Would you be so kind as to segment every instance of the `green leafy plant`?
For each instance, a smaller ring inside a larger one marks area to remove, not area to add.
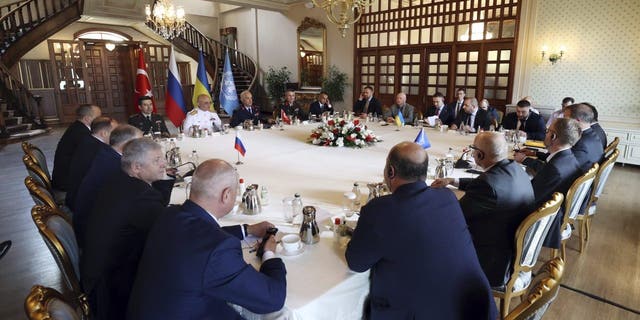
[[[327,77],[322,77],[322,90],[327,92],[331,102],[340,102],[344,101],[344,95],[345,89],[348,85],[348,75],[345,73],[340,71],[335,65],[331,65],[328,70]]]
[[[280,102],[284,95],[286,88],[286,83],[290,82],[290,77],[292,73],[288,70],[286,66],[279,69],[274,69],[273,66],[269,66],[268,71],[265,76],[265,81],[267,85],[270,99],[277,104]]]

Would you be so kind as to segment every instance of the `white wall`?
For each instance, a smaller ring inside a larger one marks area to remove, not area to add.
[[[564,96],[573,96],[577,102],[586,101],[593,103],[598,109],[601,120],[618,120],[636,123],[640,122],[640,61],[640,0],[616,0],[614,5],[612,1],[590,0],[565,0],[563,1],[538,1],[533,36],[529,41],[531,67],[525,77],[529,77],[528,93],[541,105],[559,105]],[[541,61],[539,52],[544,43],[549,47],[550,51],[557,52],[560,45],[566,46],[567,52],[560,62],[552,66],[548,60]]]

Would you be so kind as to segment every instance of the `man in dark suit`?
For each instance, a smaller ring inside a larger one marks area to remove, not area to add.
[[[586,105],[592,110],[593,116],[591,123],[591,127],[594,131],[600,140],[602,144],[604,151],[608,145],[607,137],[606,133],[603,129],[598,122],[598,113],[596,108],[592,104],[585,102],[581,103],[585,105]]]
[[[92,313],[96,319],[121,319],[125,317],[127,303],[147,234],[158,215],[162,213],[169,201],[169,195],[164,195],[150,184],[165,177],[166,162],[160,145],[147,138],[140,138],[128,142],[124,147],[121,162],[121,170],[100,190],[90,215],[84,233],[84,247],[80,267],[82,286],[88,296]]]
[[[479,108],[477,98],[465,98],[463,107],[464,111],[458,114],[458,118],[451,125],[451,129],[456,130],[462,126],[465,130],[469,132],[478,132],[481,130],[489,130],[491,123],[488,113],[484,110]]]
[[[300,119],[301,121],[309,119],[306,113],[303,109],[302,105],[295,100],[295,92],[292,90],[287,90],[284,97],[285,99],[284,103],[276,108],[275,117],[281,117],[282,110],[289,117],[292,121],[294,117]]]
[[[286,271],[282,259],[274,257],[276,243],[273,236],[268,237],[259,272],[243,260],[240,241],[247,233],[262,237],[270,223],[264,222],[252,226],[245,225],[245,233],[238,227],[220,228],[218,220],[230,212],[234,205],[238,184],[238,177],[233,167],[223,160],[213,159],[201,164],[194,173],[189,199],[179,209],[178,213],[166,213],[160,217],[150,232],[140,263],[139,270],[131,296],[128,313],[128,319],[242,319],[228,303],[239,305],[255,313],[263,314],[279,310],[283,307],[286,295]]]
[[[432,183],[431,187],[443,187],[450,184],[456,186],[461,190],[465,191],[465,195],[460,199],[460,204],[470,231],[480,263],[492,287],[499,287],[504,285],[509,277],[511,264],[515,254],[514,241],[516,230],[529,213],[534,201],[534,193],[527,174],[516,162],[507,159],[507,145],[503,135],[493,132],[482,132],[477,135],[471,148],[476,164],[487,170],[475,179],[467,178],[456,179],[452,178],[437,179]]]
[[[94,119],[101,116],[101,110],[98,106],[87,104],[79,106],[76,112],[77,120],[69,126],[59,141],[55,152],[52,179],[53,188],[63,191],[67,191],[68,185],[69,169],[72,157],[75,151],[83,139],[91,134],[90,125]]]
[[[463,113],[464,100],[466,95],[466,90],[463,88],[458,88],[456,91],[456,100],[448,104],[447,107],[452,113],[452,118],[453,118],[452,122],[459,117],[461,113]]]
[[[151,134],[159,132],[164,137],[169,137],[170,135],[165,123],[164,118],[160,115],[153,113],[153,102],[151,97],[145,96],[140,97],[138,106],[140,113],[130,116],[128,120],[129,124],[136,127],[141,130],[146,134],[150,133]]]
[[[104,186],[108,179],[118,174],[121,170],[121,155],[125,144],[131,140],[142,137],[142,131],[135,127],[130,125],[120,125],[111,132],[109,139],[110,146],[106,148],[102,148],[98,151],[81,183],[74,199],[73,224],[78,245],[82,250],[84,246],[84,232],[86,228],[87,218],[98,195],[100,188]]]
[[[440,120],[441,124],[450,125],[454,122],[455,118],[455,112],[444,104],[444,96],[441,92],[436,92],[432,98],[433,105],[427,109],[427,117],[437,116]]]
[[[368,114],[376,114],[381,117],[383,114],[382,105],[379,100],[373,97],[374,91],[372,86],[366,86],[362,91],[358,100],[353,108],[354,113],[364,119]]]
[[[365,313],[371,319],[496,319],[497,313],[488,281],[481,268],[459,204],[454,194],[448,189],[429,188],[425,182],[428,164],[428,154],[419,144],[403,142],[391,148],[384,171],[384,179],[392,194],[374,199],[361,208],[361,216],[345,254],[350,270],[361,272],[371,269],[370,293],[365,306]]]
[[[267,125],[273,123],[273,119],[268,119],[268,117],[263,117],[260,110],[260,107],[253,105],[252,93],[248,90],[245,90],[240,94],[241,104],[240,108],[235,109],[232,115],[230,122],[230,127],[235,127],[239,125],[242,125],[244,121],[251,120],[255,126],[260,122]]]
[[[328,93],[322,90],[318,96],[316,101],[311,104],[309,113],[319,118],[324,112],[328,112],[329,114],[333,114],[334,112],[333,106],[331,104],[328,97]]]
[[[549,155],[544,162],[540,160],[536,160],[537,164],[536,166],[537,170],[535,175],[531,182],[534,192],[535,199],[533,208],[530,211],[534,210],[545,202],[549,200],[554,192],[559,192],[565,195],[574,181],[581,173],[579,164],[572,151],[571,147],[577,142],[580,137],[580,129],[579,124],[574,120],[566,117],[556,119],[549,128],[544,139],[544,144],[549,151]],[[544,246],[556,249],[560,247],[561,237],[560,229],[563,218],[562,210],[555,218],[544,243]],[[515,160],[520,162],[524,159],[525,155],[520,152],[516,152],[514,156]]]
[[[522,100],[517,103],[516,112],[511,112],[505,116],[502,122],[502,126],[504,129],[515,130],[526,131],[527,139],[532,140],[544,140],[546,128],[543,118],[538,114],[530,110],[531,105],[529,101],[525,100]]]
[[[92,162],[99,150],[108,148],[109,137],[113,128],[117,125],[116,121],[109,117],[99,117],[94,120],[91,125],[92,134],[84,137],[72,158],[69,172],[68,185],[65,201],[66,206],[73,211],[75,210],[75,198],[79,187],[83,179],[90,167]]]

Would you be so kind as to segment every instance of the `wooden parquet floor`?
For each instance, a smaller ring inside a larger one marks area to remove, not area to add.
[[[544,319],[640,319],[640,250],[640,168],[633,166],[615,166],[598,208],[598,213],[594,218],[591,238],[584,253],[580,255],[576,250],[579,244],[575,238],[570,240],[563,284],[568,287],[587,293],[583,294],[567,288],[561,288],[558,298],[547,313]],[[0,319],[24,319],[23,302],[31,287],[36,283],[62,290],[64,286],[58,268],[49,251],[38,233],[30,215],[33,202],[23,184],[26,172],[21,160],[23,154],[19,144],[0,146],[0,177],[3,184],[0,190],[0,241],[10,240],[14,243],[6,256],[0,260]],[[53,156],[57,142],[62,133],[62,129],[54,129],[51,134],[35,138],[30,141],[43,149],[48,158],[49,168],[52,168]],[[510,305],[515,306],[520,300],[514,299]],[[541,254],[548,258],[548,250]]]

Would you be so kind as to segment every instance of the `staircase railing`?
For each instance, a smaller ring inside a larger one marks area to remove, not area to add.
[[[19,1],[18,1],[0,6],[0,17],[2,17],[14,9],[21,5],[24,1],[25,0],[21,0]]]
[[[203,55],[206,61],[206,70],[212,76],[214,93],[218,94],[221,73],[224,60],[224,56],[225,50],[229,50],[230,61],[234,70],[239,71],[244,75],[251,78],[249,89],[253,88],[257,74],[257,69],[255,61],[245,54],[227,46],[220,42],[207,37],[190,23],[186,22],[186,30],[178,37],[172,40],[173,43],[188,55],[197,61],[198,59],[198,53],[201,48]],[[153,24],[148,22],[147,26],[158,33],[158,29]]]
[[[17,61],[20,57],[12,57],[8,59],[4,56],[9,48],[22,37],[28,34],[33,29],[39,25],[45,23],[47,20],[71,7],[77,8],[72,16],[70,15],[65,24],[56,23],[56,25],[48,26],[44,33],[47,36],[59,30],[70,23],[78,19],[83,9],[83,0],[28,0],[21,3],[0,17],[0,55],[3,55],[3,61],[7,66],[11,66],[11,62]],[[33,45],[31,42],[28,47],[29,50]]]
[[[34,95],[20,80],[16,78],[4,64],[0,62],[0,93],[4,97],[8,107],[13,107],[20,115],[24,116],[37,125],[35,126],[44,126],[45,124],[40,103],[41,101],[41,97]]]

